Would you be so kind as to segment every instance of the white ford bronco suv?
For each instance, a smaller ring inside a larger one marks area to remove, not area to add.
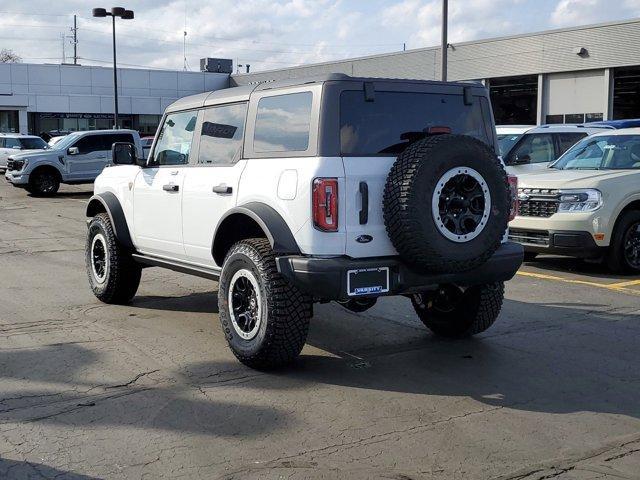
[[[610,269],[619,273],[640,274],[640,128],[616,130],[608,130],[581,140],[547,169],[519,177],[519,188],[520,207],[518,216],[510,224],[510,239],[524,244],[526,260],[533,260],[538,253],[558,254],[583,258],[604,258]]]
[[[138,131],[124,129],[114,130],[79,131],[71,133],[50,147],[42,142],[42,149],[23,152],[18,151],[8,157],[5,179],[16,187],[23,188],[33,195],[40,196],[50,196],[57,192],[61,183],[72,184],[91,183],[111,160],[111,151],[113,143],[126,142],[132,143],[135,147],[138,155],[142,155],[142,148]]]
[[[487,329],[500,314],[505,282],[513,277],[522,262],[522,246],[506,241],[507,222],[515,212],[515,190],[496,155],[495,128],[486,88],[478,84],[355,78],[334,74],[321,79],[269,83],[228,89],[182,98],[167,108],[148,158],[140,159],[132,145],[114,144],[113,164],[96,179],[94,194],[87,207],[88,226],[86,265],[90,285],[97,298],[106,303],[126,303],[135,295],[144,266],[158,266],[218,280],[219,319],[231,349],[240,361],[259,370],[285,364],[297,357],[305,343],[314,302],[336,301],[352,311],[365,311],[382,295],[405,295],[410,297],[419,318],[435,333],[451,337],[472,335]]]

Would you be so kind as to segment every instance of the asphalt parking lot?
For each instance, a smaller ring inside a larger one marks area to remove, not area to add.
[[[551,257],[526,265],[509,285],[503,314],[492,329],[472,340],[447,341],[434,338],[418,323],[406,298],[385,299],[365,314],[355,315],[336,305],[317,305],[307,346],[295,367],[274,373],[257,373],[237,363],[227,347],[216,318],[216,283],[158,269],[145,269],[139,294],[129,306],[101,305],[90,293],[84,269],[85,205],[92,187],[64,187],[55,199],[33,198],[1,181],[0,194],[0,478],[51,478],[74,479],[113,478],[232,478],[547,479],[640,478],[640,279],[610,276],[598,265]]]

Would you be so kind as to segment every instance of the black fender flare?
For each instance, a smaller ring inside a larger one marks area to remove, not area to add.
[[[212,251],[214,258],[216,258],[216,253],[221,244],[219,232],[227,219],[233,215],[241,214],[247,216],[257,223],[264,232],[274,252],[278,255],[291,254],[291,255],[300,254],[300,249],[288,225],[279,213],[271,207],[263,203],[257,202],[252,202],[239,206],[237,206],[227,211],[217,224],[213,238]]]
[[[122,247],[131,251],[135,250],[130,233],[124,212],[120,203],[116,195],[110,192],[106,192],[94,195],[89,200],[86,210],[86,216],[91,218],[95,216],[100,210],[99,206],[101,205],[109,216],[116,238]]]

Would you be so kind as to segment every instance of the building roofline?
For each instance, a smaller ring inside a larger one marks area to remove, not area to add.
[[[620,25],[640,23],[640,17],[631,19],[568,27],[527,33],[473,40],[449,44],[458,47],[515,39],[536,37],[567,32],[603,28]],[[281,68],[257,71],[252,73],[231,74],[231,78],[241,78],[291,70],[295,70],[313,67],[320,67],[328,65],[334,65],[398,55],[402,54],[423,52],[440,50],[441,46],[429,46],[405,50],[381,53],[322,62],[304,64]]]

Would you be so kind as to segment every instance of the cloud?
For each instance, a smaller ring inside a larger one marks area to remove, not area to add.
[[[560,0],[551,15],[551,20],[554,25],[561,26],[595,23],[599,21],[604,15],[606,7],[606,3],[601,0]]]

